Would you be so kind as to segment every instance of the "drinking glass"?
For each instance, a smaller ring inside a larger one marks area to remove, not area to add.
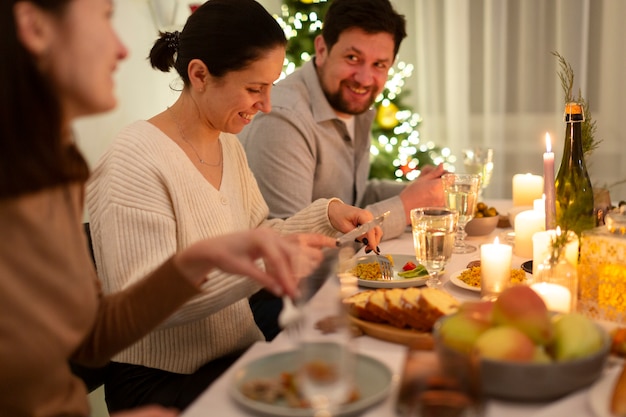
[[[354,373],[356,356],[353,350],[347,307],[342,301],[344,297],[358,290],[356,277],[347,272],[354,268],[353,249],[346,257],[342,248],[335,270],[331,271],[323,286],[324,297],[315,297],[304,306],[304,322],[300,329],[298,352],[299,363],[298,384],[300,393],[314,411],[313,415],[323,417],[336,415],[340,406],[349,402],[355,391]],[[316,325],[320,320],[332,322],[332,329],[322,332]]]
[[[453,250],[458,219],[458,212],[443,207],[427,207],[411,209],[411,216],[412,230],[416,259],[429,271],[429,277],[426,284],[429,287],[438,287],[442,285],[439,275],[452,255]]]
[[[463,150],[465,172],[468,174],[477,174],[481,175],[481,184],[478,195],[479,200],[482,199],[483,190],[489,186],[492,175],[494,166],[493,161],[493,148],[486,148],[476,147],[478,148],[467,149]]]
[[[458,216],[457,233],[454,245],[454,249],[453,253],[461,254],[474,252],[478,249],[474,246],[466,244],[465,239],[467,235],[465,231],[465,226],[473,217],[476,206],[481,179],[480,174],[463,174],[449,173],[442,176],[444,195],[447,208],[458,211]]]

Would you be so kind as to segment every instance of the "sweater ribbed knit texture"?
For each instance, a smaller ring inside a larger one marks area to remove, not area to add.
[[[116,292],[140,279],[178,251],[201,239],[258,227],[272,227],[284,233],[301,232],[318,232],[333,236],[337,233],[330,224],[327,214],[328,199],[318,200],[288,220],[267,220],[268,208],[248,167],[245,154],[235,135],[221,133],[224,163],[222,181],[219,191],[207,181],[176,143],[147,121],[138,121],[125,128],[118,136],[97,165],[87,188],[87,201],[98,273],[106,293]],[[115,357],[115,361],[141,365],[181,373],[191,373],[210,360],[246,348],[263,337],[254,320],[246,298],[260,288],[255,282],[245,277],[213,271],[204,287],[205,291],[177,311],[161,327]]]

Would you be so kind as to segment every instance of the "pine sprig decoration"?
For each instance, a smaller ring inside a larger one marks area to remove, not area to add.
[[[567,244],[574,239],[575,234],[571,234],[566,230],[562,230],[558,227],[555,234],[551,237],[549,250],[551,251],[549,256],[552,261],[556,262],[559,258],[564,250]]]
[[[587,157],[600,146],[602,140],[594,138],[597,129],[596,122],[593,118],[589,107],[580,90],[578,92],[578,96],[574,97],[573,93],[574,83],[574,72],[572,67],[562,55],[555,51],[551,53],[557,57],[560,69],[558,74],[564,94],[564,103],[577,102],[582,105],[585,117],[582,123],[582,143],[584,156]]]

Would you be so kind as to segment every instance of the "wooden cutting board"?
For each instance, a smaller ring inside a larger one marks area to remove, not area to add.
[[[432,334],[410,329],[402,329],[383,323],[377,323],[366,321],[350,315],[349,317],[352,324],[357,327],[365,334],[372,337],[394,343],[405,345],[418,350],[432,350],[434,345]]]

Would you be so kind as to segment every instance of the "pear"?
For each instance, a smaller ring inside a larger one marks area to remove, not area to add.
[[[480,319],[473,318],[472,316],[463,314],[460,312],[447,316],[441,323],[438,330],[441,340],[445,346],[457,351],[464,353],[470,353],[476,341],[481,334],[490,328],[490,323]]]
[[[475,343],[475,351],[480,357],[496,360],[519,362],[531,362],[535,359],[536,351],[536,347],[530,338],[523,332],[512,326],[499,326],[493,327],[481,334]]]
[[[554,329],[555,335],[552,350],[555,360],[560,361],[569,360],[586,357],[600,350],[603,346],[604,342],[602,333],[595,323],[590,319],[579,313],[568,313],[558,315],[554,317]]]

